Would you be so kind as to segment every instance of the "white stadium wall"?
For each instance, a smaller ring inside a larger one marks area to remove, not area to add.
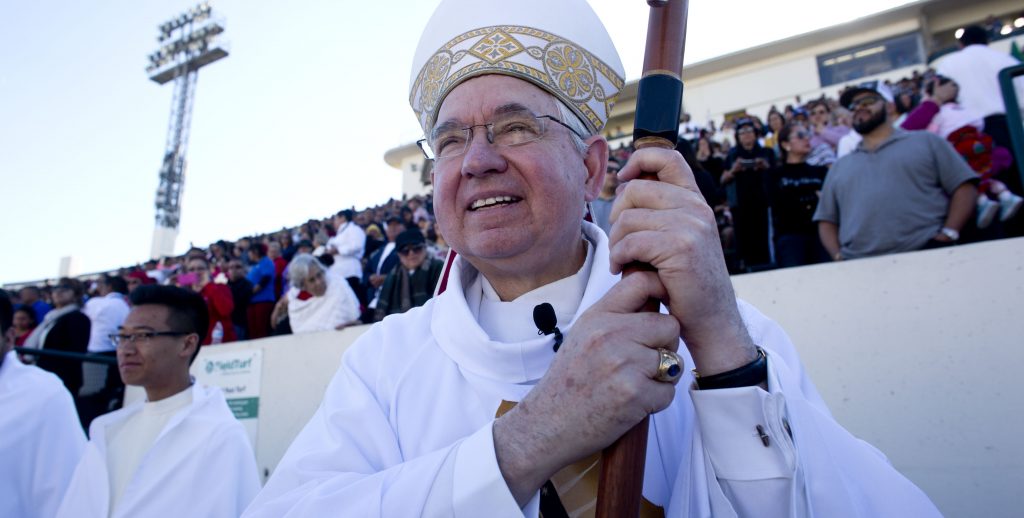
[[[1024,485],[1024,405],[1017,385],[1024,360],[1024,318],[1020,318],[1024,287],[1024,238],[944,249],[737,276],[732,279],[739,295],[779,322],[792,337],[811,376],[838,421],[857,436],[880,448],[898,469],[920,486],[948,517],[1008,517],[1020,515],[1020,492]],[[346,347],[368,328],[364,326],[333,332],[271,338],[203,349],[192,371],[200,378],[204,360],[216,354],[262,352],[262,383],[260,387],[255,449],[261,472],[271,473],[292,440],[315,411]],[[131,390],[128,399],[137,400],[141,393]]]

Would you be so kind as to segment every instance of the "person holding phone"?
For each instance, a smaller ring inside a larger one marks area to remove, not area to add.
[[[766,188],[767,171],[775,167],[775,157],[773,152],[759,144],[757,131],[752,119],[743,118],[736,121],[735,137],[738,144],[730,150],[725,162],[726,169],[721,178],[732,216],[739,271],[748,271],[765,267],[771,264],[772,256],[769,241],[769,221],[768,200]]]

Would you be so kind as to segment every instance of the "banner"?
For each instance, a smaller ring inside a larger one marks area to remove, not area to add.
[[[193,365],[192,372],[198,383],[219,387],[223,390],[228,404],[237,419],[245,426],[252,444],[256,444],[258,425],[262,362],[262,349],[206,353],[197,359],[197,365]]]

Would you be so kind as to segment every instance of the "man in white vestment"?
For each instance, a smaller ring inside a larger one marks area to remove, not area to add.
[[[11,320],[11,305],[7,294],[0,289],[0,482],[0,517],[37,518],[50,518],[54,515],[86,444],[86,439],[80,424],[71,395],[57,376],[34,366],[22,364],[5,339]]]
[[[326,242],[327,252],[333,255],[334,262],[329,270],[348,282],[362,304],[365,294],[361,284],[361,278],[363,269],[362,264],[366,240],[365,231],[354,220],[354,211],[347,209],[339,212],[335,218],[336,234]]]
[[[725,266],[714,217],[680,154],[666,149],[639,149],[619,173],[622,186],[612,209],[610,236],[584,220],[585,203],[598,197],[608,161],[608,144],[600,132],[624,80],[621,63],[603,25],[584,0],[494,2],[474,0],[443,0],[426,27],[413,62],[410,101],[426,136],[420,147],[433,161],[434,210],[443,235],[459,255],[443,277],[444,291],[421,307],[388,318],[371,328],[348,350],[318,409],[244,516],[251,517],[320,516],[592,516],[600,451],[651,414],[641,510],[644,516],[938,516],[927,496],[892,468],[881,453],[849,434],[832,419],[784,332],[754,308],[736,300]],[[539,335],[534,309],[547,303],[553,308],[548,334]],[[657,270],[620,277],[622,266],[634,261],[649,263]],[[662,314],[638,312],[649,297],[667,302]],[[636,180],[642,172],[658,175],[659,182]]]
[[[118,368],[125,384],[144,387],[146,400],[95,419],[90,428],[90,439],[58,512],[58,517],[128,517],[169,516],[238,517],[260,488],[253,451],[243,426],[234,418],[219,387],[201,387],[189,376],[189,366],[198,353],[199,344],[209,328],[207,307],[200,295],[177,287],[152,285],[136,288],[131,295],[132,309],[117,333],[109,336],[117,347]]]

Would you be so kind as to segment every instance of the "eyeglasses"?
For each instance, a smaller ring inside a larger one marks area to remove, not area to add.
[[[187,332],[164,331],[162,332],[150,331],[152,332],[139,332],[128,334],[109,334],[108,337],[113,344],[117,347],[127,343],[143,344],[147,343],[153,338],[159,336],[185,336],[193,333]]]
[[[398,253],[401,255],[408,255],[412,253],[417,253],[423,251],[426,247],[423,245],[415,245],[411,246],[403,247]]]
[[[737,133],[741,135],[744,134],[754,133],[756,131],[754,128],[750,127],[745,127],[738,130],[737,129]]]
[[[805,139],[809,137],[810,136],[807,132],[803,131],[797,131],[792,134],[791,138]]]
[[[417,143],[426,158],[433,160],[456,157],[465,153],[468,149],[475,128],[482,127],[486,129],[487,142],[500,147],[513,147],[537,141],[544,137],[547,131],[546,121],[552,121],[564,127],[580,138],[586,138],[570,126],[553,116],[547,115],[538,116],[528,111],[519,110],[501,114],[493,122],[460,128],[449,122],[436,127],[430,138],[420,139]]]
[[[875,103],[883,99],[880,95],[869,95],[858,99],[854,100],[847,105],[847,110],[854,111],[862,107],[865,107]]]

